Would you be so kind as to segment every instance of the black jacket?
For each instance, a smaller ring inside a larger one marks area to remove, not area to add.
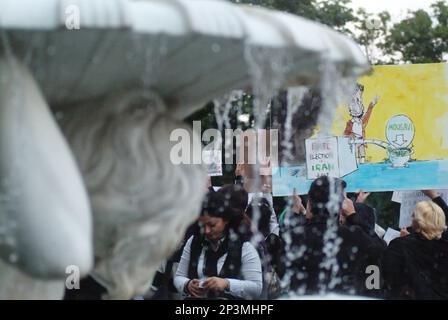
[[[394,239],[389,245],[382,258],[382,274],[384,278],[385,290],[385,297],[391,299],[448,299],[448,233],[445,231],[440,240],[427,240],[417,233],[412,233],[407,236]],[[441,197],[432,200],[444,210],[446,219],[448,216],[448,207]]]
[[[293,292],[303,288],[306,294],[317,294],[322,290],[326,291],[339,292],[345,294],[363,294],[365,290],[366,268],[369,264],[378,263],[384,247],[380,242],[376,241],[368,235],[358,226],[352,223],[357,219],[356,213],[347,218],[347,224],[343,226],[338,226],[336,221],[334,221],[338,238],[341,242],[336,257],[337,268],[332,273],[325,268],[326,256],[324,250],[333,248],[334,240],[325,240],[326,243],[333,242],[328,246],[324,247],[324,236],[327,229],[327,217],[321,216],[314,217],[303,226],[303,232],[296,233],[291,235],[292,243],[291,247],[286,249],[285,265],[286,269],[285,277],[292,275],[290,279],[290,288]],[[292,254],[297,256],[291,259]]]

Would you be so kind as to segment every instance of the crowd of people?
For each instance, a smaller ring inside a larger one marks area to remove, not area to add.
[[[375,210],[363,202],[368,194],[361,192],[355,202],[348,198],[345,191],[346,183],[340,179],[320,177],[311,184],[305,204],[295,192],[284,211],[278,215],[274,212],[272,195],[268,193],[251,193],[246,191],[240,178],[234,184],[226,185],[216,191],[210,187],[203,204],[199,219],[188,229],[184,241],[175,254],[160,268],[153,281],[149,296],[153,299],[272,299],[289,295],[322,295],[330,292],[348,295],[389,299],[448,299],[448,235],[446,228],[447,205],[437,192],[430,190],[422,191],[432,200],[417,203],[412,216],[412,226],[401,232],[401,237],[393,239],[388,246],[377,231]]]
[[[216,191],[209,185],[199,217],[187,230],[183,241],[176,252],[159,268],[146,295],[136,299],[272,299],[291,296],[317,295],[321,297],[328,293],[333,293],[383,299],[448,299],[448,235],[446,224],[448,206],[435,190],[422,190],[432,200],[420,202],[415,206],[412,216],[412,225],[401,231],[401,236],[386,244],[376,222],[376,210],[365,203],[368,193],[360,192],[354,200],[349,199],[345,191],[347,185],[343,180],[324,176],[315,180],[311,185],[305,201],[294,192],[283,211],[277,215],[274,209],[272,194],[267,190],[257,193],[247,191],[241,177],[237,177],[234,184],[224,185]],[[107,292],[99,279],[90,275],[81,280],[82,290],[67,290],[65,299],[100,299]]]

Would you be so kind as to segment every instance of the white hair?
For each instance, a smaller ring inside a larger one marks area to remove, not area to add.
[[[85,181],[92,205],[94,228],[95,266],[93,276],[107,287],[110,298],[127,299],[143,293],[149,288],[152,278],[160,263],[167,259],[182,238],[187,227],[199,214],[201,201],[205,192],[206,173],[201,165],[172,164],[169,157],[172,143],[168,140],[173,129],[184,128],[193,135],[191,128],[179,121],[171,118],[165,110],[164,104],[155,93],[147,91],[132,91],[125,93],[119,93],[98,103],[91,103],[71,109],[76,111],[71,115],[63,116],[61,124],[73,149]]]

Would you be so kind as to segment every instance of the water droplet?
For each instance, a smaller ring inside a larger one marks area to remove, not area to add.
[[[127,52],[125,56],[127,60],[133,60],[134,56],[135,56],[133,52],[132,51],[128,51],[130,52]]]
[[[56,50],[55,46],[51,45],[47,47],[47,53],[50,57],[51,56],[55,55],[56,51]]]
[[[58,121],[62,120],[64,116],[63,113],[64,112],[55,112],[54,115],[54,119],[55,117],[56,121]]]
[[[8,258],[9,262],[15,264],[16,262],[17,264],[18,258],[17,254],[11,253],[13,254],[10,254]]]
[[[221,46],[219,44],[215,43],[213,44],[212,44],[211,48],[212,52],[217,53],[219,53],[221,49]]]
[[[168,51],[167,47],[165,46],[161,46],[159,50],[159,53],[162,55],[166,55]]]

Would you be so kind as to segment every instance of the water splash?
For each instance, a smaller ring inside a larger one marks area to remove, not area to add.
[[[263,49],[246,45],[245,50],[245,59],[249,67],[249,72],[251,77],[253,98],[254,130],[257,134],[260,129],[264,129],[271,105],[271,100],[282,86],[284,82],[284,77],[292,68],[292,58],[286,50],[279,52],[275,52],[265,48]],[[260,208],[257,205],[263,195],[262,181],[260,174],[260,165],[259,152],[257,152],[257,160],[252,167],[253,184],[251,191],[255,192],[252,202],[253,221],[253,225],[257,226],[261,216]],[[260,234],[256,234],[251,241],[256,248],[263,239]],[[265,265],[271,257],[265,255],[261,264]]]
[[[160,35],[154,38],[150,43],[141,36],[138,35],[133,37],[133,42],[134,48],[127,53],[126,56],[127,60],[131,63],[135,58],[132,52],[143,52],[145,69],[142,75],[142,79],[143,87],[147,89],[152,87],[156,83],[160,80],[163,63],[165,59],[168,52],[167,39],[164,35]]]
[[[24,163],[19,161],[9,164],[9,172],[0,172],[0,247],[1,257],[6,261],[12,264],[17,263],[20,258],[18,251],[18,211],[18,204],[22,202],[22,191],[19,187],[11,182],[19,180],[14,175],[18,175],[22,170]],[[22,118],[25,113],[24,95],[20,91],[24,89],[19,85],[15,85],[11,93],[13,99],[10,102],[14,107],[13,113],[9,113],[10,128],[21,128],[23,120]],[[0,48],[6,63],[6,68],[15,68],[15,57],[9,37],[5,31],[1,31],[0,34],[1,39]],[[28,136],[26,136],[23,130],[14,130],[15,134],[14,138],[16,147],[23,156],[19,159],[25,159],[29,154],[28,149],[35,148]],[[7,85],[11,83],[20,83],[16,73],[12,73],[14,77],[8,78],[0,74],[0,85]],[[27,63],[30,63],[30,54],[25,54],[28,59]],[[10,108],[7,106],[0,106],[2,108]],[[8,74],[8,72],[2,74]]]
[[[320,114],[318,120],[318,124],[320,131],[318,136],[330,136],[333,123],[337,107],[342,104],[347,105],[356,84],[356,78],[352,76],[348,76],[344,77],[342,71],[336,64],[331,62],[324,57],[321,66],[322,78],[320,87],[321,87],[322,104]],[[343,281],[337,276],[340,268],[337,259],[337,255],[339,251],[342,240],[338,235],[338,221],[336,217],[340,210],[341,200],[340,196],[343,191],[339,189],[339,185],[335,183],[335,179],[330,179],[330,188],[329,203],[326,205],[331,217],[327,221],[327,227],[323,236],[324,246],[323,248],[324,258],[320,265],[321,270],[321,274],[327,274],[329,277],[323,276],[320,282],[319,287],[320,294],[324,294],[333,289]]]
[[[319,136],[327,136],[331,135],[332,124],[335,116],[336,110],[339,105],[347,105],[349,102],[356,84],[356,78],[353,76],[344,76],[340,66],[331,61],[324,56],[323,55],[320,67],[322,77],[320,85],[321,90],[322,104],[318,120]]]
[[[17,204],[21,198],[21,191],[10,183],[11,179],[8,177],[2,177],[0,184],[0,250],[1,254],[0,257],[12,264],[17,263],[19,258],[17,245],[17,215]]]
[[[339,66],[323,56],[320,68],[322,76],[319,86],[321,93],[321,106],[317,124],[320,129],[319,136],[326,136],[331,135],[332,124],[334,120],[336,109],[340,105],[348,102],[356,82],[355,77],[345,76]],[[342,240],[338,235],[339,224],[336,217],[339,212],[341,201],[341,196],[342,190],[337,190],[337,186],[334,179],[330,179],[330,198],[326,206],[331,215],[326,223],[326,228],[322,237],[323,243],[322,252],[323,258],[319,265],[319,275],[318,289],[320,294],[325,294],[334,290],[342,281],[339,276],[340,267],[338,263],[337,256]],[[293,235],[299,235],[304,232],[304,228],[291,225],[289,217],[293,214],[291,209],[292,205],[292,200],[290,196],[287,202],[287,211],[285,214],[284,223],[287,231],[284,235],[286,257],[285,255],[286,273],[282,285],[287,289],[289,284],[294,277],[300,280],[304,280],[307,276],[294,269],[293,262],[294,261],[303,257],[306,248],[297,243],[293,243]],[[288,103],[288,107],[285,124],[285,138],[282,144],[283,149],[282,158],[282,166],[287,166],[292,158],[291,150],[292,144],[290,141],[292,135],[290,121],[291,114],[297,111],[297,107]],[[300,281],[302,283],[298,289],[294,292],[289,292],[290,295],[306,293],[306,281]],[[306,88],[302,88],[299,97],[303,98],[306,92]]]
[[[309,89],[303,86],[293,88],[288,89],[286,108],[287,106],[286,114],[286,118],[284,126],[284,138],[281,143],[282,147],[282,167],[286,166],[293,160],[293,156],[291,152],[293,147],[292,136],[293,131],[292,128],[292,122],[294,115],[298,112],[299,108],[302,104],[303,98]]]
[[[218,98],[214,99],[213,103],[214,105],[214,112],[219,132],[223,132],[223,129],[231,128],[229,114],[232,109],[234,104],[242,100],[244,92],[240,90],[235,90]]]

